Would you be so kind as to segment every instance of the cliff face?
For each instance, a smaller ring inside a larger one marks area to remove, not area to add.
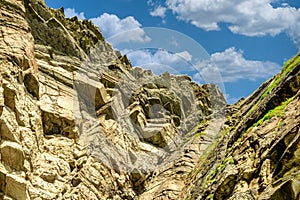
[[[0,170],[0,187],[1,197],[7,199],[203,199],[299,199],[299,132],[299,57],[296,57],[286,65],[281,73],[261,86],[253,95],[235,105],[227,107],[223,96],[215,85],[197,85],[186,76],[174,76],[167,73],[157,76],[140,68],[133,68],[127,58],[116,51],[104,40],[100,30],[89,21],[64,18],[63,9],[55,10],[49,9],[42,0],[1,0],[0,24],[0,131],[1,135],[0,152],[1,157]]]
[[[263,199],[300,199],[299,170],[299,138],[300,134],[299,130],[300,116],[299,106],[300,88],[300,53],[293,58],[287,62],[280,73],[265,83],[256,91],[251,96],[235,105],[229,106],[230,114],[225,123],[229,125],[224,131],[222,139],[214,144],[213,151],[209,151],[198,163],[187,179],[191,184],[187,186],[185,190],[188,195],[184,196],[190,199]]]

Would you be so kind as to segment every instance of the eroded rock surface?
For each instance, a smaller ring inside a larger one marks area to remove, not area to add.
[[[246,99],[239,102],[235,105],[231,105],[228,110],[232,112],[228,117],[225,123],[229,125],[228,129],[224,131],[222,139],[214,145],[213,150],[206,155],[198,164],[187,180],[192,182],[185,190],[186,194],[182,196],[192,199],[228,199],[232,200],[239,199],[299,199],[300,195],[299,188],[299,158],[298,154],[300,141],[299,136],[300,110],[299,112],[300,78],[300,68],[299,59],[300,53],[288,61],[280,73],[265,83],[253,94]]]
[[[100,30],[87,20],[80,21],[76,18],[66,19],[62,8],[58,10],[49,9],[42,0],[2,0],[0,14],[0,134],[0,197],[6,199],[215,199],[299,199],[299,108],[299,65],[297,56],[281,73],[263,85],[251,96],[235,105],[227,106],[224,97],[215,85],[196,85],[187,75],[175,76],[167,73],[157,76],[150,71],[138,67],[132,68],[129,60],[104,40]]]

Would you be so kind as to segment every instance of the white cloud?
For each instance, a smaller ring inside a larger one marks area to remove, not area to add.
[[[266,61],[266,62],[259,61],[255,60],[248,60],[243,57],[243,52],[235,49],[236,48],[232,47],[227,49],[223,52],[219,52],[212,54],[209,60],[200,62],[197,63],[198,73],[193,76],[196,81],[200,81],[213,82],[234,82],[242,79],[253,80],[253,81],[260,78],[268,78],[280,71],[280,66],[276,63]]]
[[[64,11],[64,13],[67,18],[71,18],[75,16],[77,16],[79,20],[81,20],[85,19],[84,13],[83,12],[77,13],[74,8],[66,8]]]
[[[120,19],[117,15],[105,13],[100,16],[96,18],[91,19],[94,24],[98,26],[102,31],[105,37],[107,38],[118,35],[118,33],[120,37],[117,39],[122,41],[123,42],[137,41],[140,42],[146,42],[150,41],[150,38],[146,36],[145,31],[141,28],[142,26],[134,17],[130,16],[127,17],[123,19]],[[121,34],[125,32],[127,32],[126,35]],[[129,31],[131,32],[129,34],[128,31]]]
[[[147,0],[147,4],[151,6],[155,6],[157,4],[153,1],[155,0]]]
[[[142,67],[147,69],[151,69],[155,74],[160,74],[167,71],[173,74],[185,74],[183,73],[193,74],[193,79],[198,82],[214,83],[231,82],[235,82],[239,80],[252,80],[254,81],[261,78],[268,78],[280,71],[280,66],[276,63],[266,61],[266,62],[254,60],[248,60],[243,56],[243,52],[232,47],[222,52],[219,52],[212,54],[209,60],[199,61],[195,64],[190,64],[194,61],[192,55],[186,51],[175,53],[171,53],[164,50],[158,50],[154,52],[150,50],[125,50],[121,53],[126,54],[131,61],[133,65]]]
[[[166,7],[159,6],[157,7],[153,10],[150,12],[150,14],[151,16],[165,18],[167,9]]]
[[[225,94],[226,102],[229,104],[233,104],[237,102],[242,98],[244,97],[233,97],[229,94],[227,93]]]
[[[208,31],[220,29],[219,23],[224,23],[228,24],[230,30],[234,33],[249,36],[260,36],[269,35],[274,36],[280,33],[285,32],[292,38],[296,45],[300,48],[300,35],[299,31],[300,21],[300,9],[289,6],[285,4],[278,7],[273,7],[271,3],[275,0],[231,0],[233,1],[224,0],[166,0],[166,5],[168,9],[172,10],[174,14],[176,14],[178,19],[186,21],[198,27]]]
[[[300,28],[300,21],[291,28],[289,28],[287,34],[288,32],[288,34],[291,38],[296,46],[300,49],[300,30],[299,32]]]
[[[191,62],[192,58],[192,56],[189,52],[185,51],[184,51],[182,52],[181,52],[173,54],[173,55],[178,56],[182,59],[182,58],[186,61]]]
[[[127,55],[131,61],[132,64],[136,66],[140,66],[147,69],[151,69],[154,73],[159,75],[160,74],[167,71],[170,73],[175,74],[182,74],[183,71],[190,71],[191,64],[188,63],[192,61],[192,55],[188,52],[187,51],[183,51],[178,53],[171,53],[167,51],[163,50],[158,50],[154,52],[150,52],[149,50],[138,50],[134,51],[126,50],[121,53],[126,54],[128,54]]]

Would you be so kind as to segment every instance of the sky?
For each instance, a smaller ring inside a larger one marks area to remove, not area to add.
[[[117,49],[128,56],[134,66],[138,65],[152,70],[158,75],[166,71],[176,74],[188,74],[196,83],[217,83],[224,93],[228,103],[234,103],[242,97],[247,97],[264,82],[279,72],[284,63],[298,52],[300,47],[300,0],[294,0],[285,1],[279,0],[155,0],[84,0],[45,0],[48,6],[56,9],[64,7],[66,17],[77,16],[80,20],[85,19],[92,20],[101,30],[105,38]]]

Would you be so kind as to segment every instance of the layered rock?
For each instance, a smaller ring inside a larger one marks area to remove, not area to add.
[[[0,129],[1,133],[0,152],[0,186],[1,198],[8,199],[215,199],[299,199],[298,175],[299,117],[299,55],[286,65],[281,73],[261,86],[253,95],[235,105],[227,106],[227,115],[223,96],[215,85],[196,85],[187,75],[175,76],[167,73],[157,76],[150,71],[138,67],[132,68],[130,61],[112,48],[104,39],[100,30],[87,20],[80,21],[76,18],[65,19],[62,8],[58,10],[49,9],[42,0],[7,1],[3,0],[0,4],[1,33],[0,46]]]
[[[299,149],[299,110],[300,68],[299,59],[300,53],[289,61],[285,65],[280,73],[265,83],[248,98],[239,102],[228,109],[232,112],[228,117],[225,123],[229,125],[228,129],[223,131],[223,137],[203,159],[201,159],[198,165],[187,180],[193,182],[191,185],[186,187],[184,197],[191,199],[259,199],[299,199],[300,196],[299,185],[298,165],[299,159],[298,153]]]
[[[153,183],[160,183],[161,179],[177,177],[177,173],[183,177],[192,168],[202,151],[197,145],[186,143],[189,138],[193,137],[193,127],[202,121],[209,121],[211,113],[226,106],[223,96],[213,85],[200,86],[191,82],[190,77],[165,74],[158,77],[150,72],[137,68],[133,69],[127,58],[114,50],[103,38],[100,30],[87,20],[80,21],[76,18],[66,19],[62,9],[57,10],[49,9],[43,1],[1,1],[1,31],[2,35],[1,42],[1,142],[0,150],[1,156],[1,194],[3,198],[24,199],[120,199],[151,198],[155,195],[169,196],[160,188],[153,188]],[[165,185],[166,190],[177,193],[184,184],[182,179],[176,182]],[[177,194],[171,197],[177,198]]]

